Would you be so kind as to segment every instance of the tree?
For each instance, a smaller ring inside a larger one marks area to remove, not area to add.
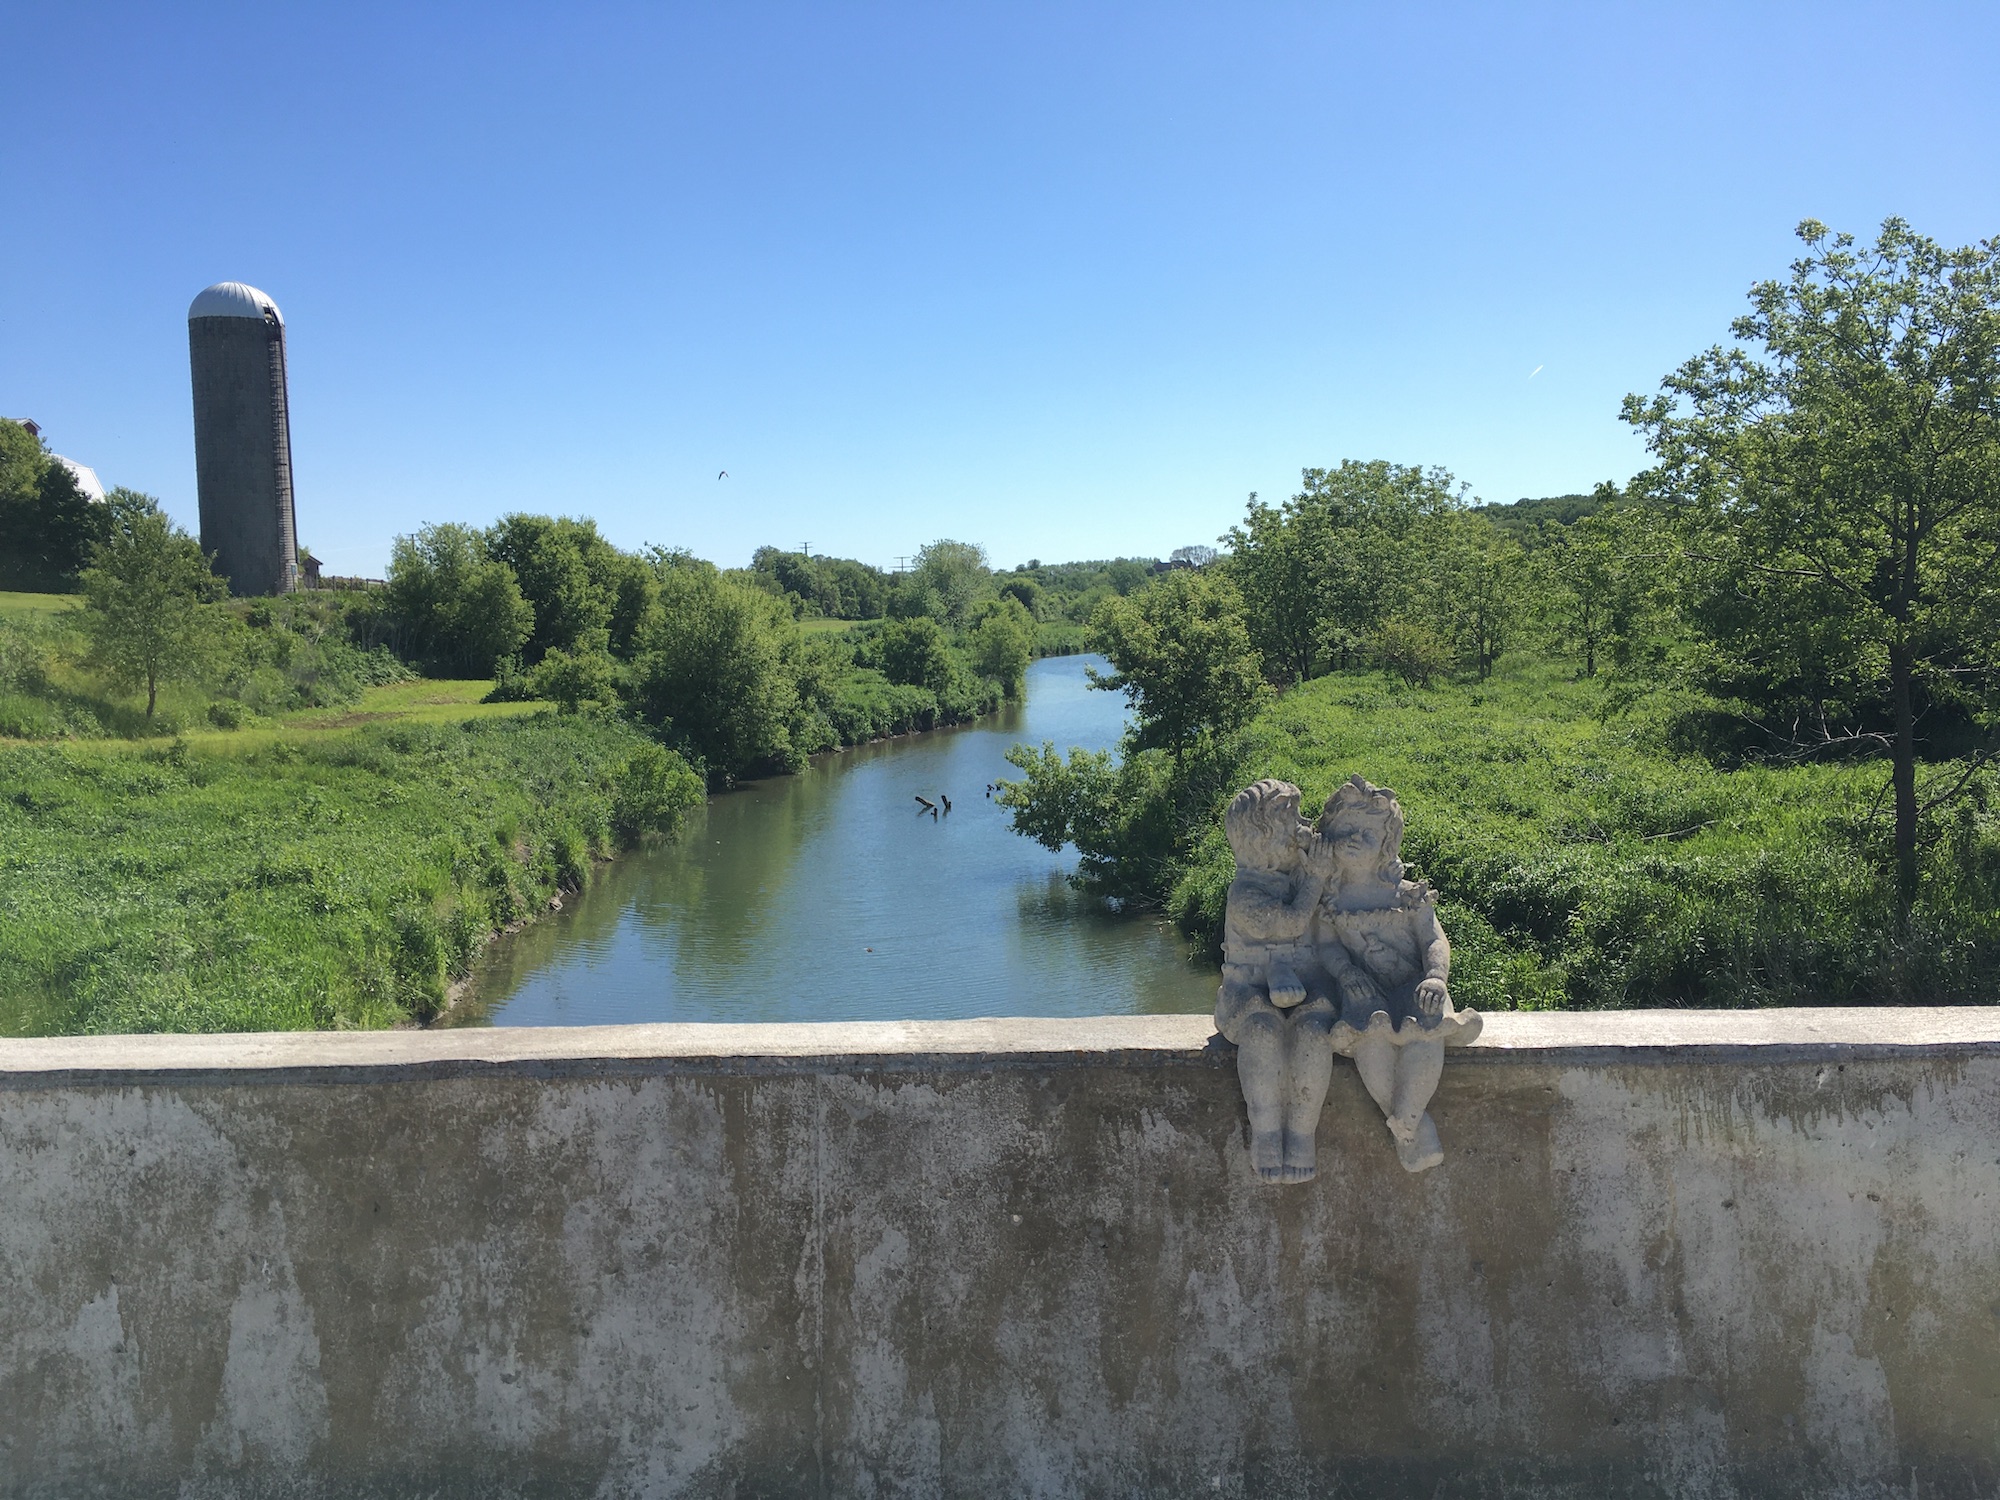
[[[581,651],[573,655],[559,648],[552,648],[529,674],[529,690],[534,698],[553,702],[564,712],[574,713],[588,705],[608,705],[617,702],[617,668],[611,657],[600,651]]]
[[[1191,567],[1198,569],[1206,567],[1215,561],[1219,555],[1216,548],[1203,544],[1196,544],[1176,548],[1170,553],[1168,561],[1171,565]]]
[[[1034,624],[1029,612],[1018,598],[1011,596],[985,601],[978,610],[969,641],[975,671],[1000,683],[1007,697],[1019,697],[1024,687],[1025,673],[1033,655]]]
[[[1125,692],[1139,719],[1131,737],[1134,749],[1162,748],[1181,758],[1200,741],[1232,735],[1252,718],[1267,696],[1258,659],[1245,624],[1240,596],[1228,582],[1204,573],[1175,570],[1131,599],[1107,598],[1093,621],[1093,633],[1117,672],[1108,676],[1091,672],[1093,686]]]
[[[481,677],[493,675],[499,662],[519,650],[531,633],[535,615],[509,565],[490,556],[483,536],[468,527],[449,523],[425,527],[414,535],[395,538],[388,575],[384,606],[404,635],[405,649],[437,670]]]
[[[533,628],[524,646],[524,657],[531,665],[549,650],[606,650],[619,576],[618,552],[596,532],[595,522],[515,513],[502,518],[485,535],[488,554],[512,568],[522,593],[533,608]]]
[[[799,707],[797,673],[798,628],[783,605],[757,590],[724,579],[712,565],[674,554],[660,554],[660,607],[643,635],[633,669],[633,707],[644,718],[703,762],[712,778],[726,782],[762,765],[796,766],[802,758],[795,751],[791,727]]]
[[[216,638],[213,617],[203,606],[227,594],[226,583],[214,575],[197,542],[171,523],[153,498],[121,487],[108,496],[108,537],[93,550],[91,565],[82,575],[86,604],[82,623],[89,643],[88,661],[123,687],[146,687],[146,717],[154,716],[160,682],[195,675],[212,659]]]
[[[1301,491],[1279,508],[1261,504],[1253,493],[1244,520],[1227,535],[1232,551],[1225,568],[1243,595],[1251,633],[1273,680],[1303,681],[1329,665],[1348,666],[1390,615],[1408,608],[1425,575],[1424,561],[1411,546],[1424,521],[1463,508],[1463,490],[1446,471],[1374,461],[1345,461],[1334,470],[1304,469]]]
[[[1818,726],[1821,746],[1875,744],[1891,757],[1898,886],[1906,913],[1916,896],[1920,818],[1968,782],[1969,769],[1925,801],[1917,785],[1919,715],[1929,705],[1985,727],[2000,713],[2000,317],[2000,238],[1949,251],[1892,217],[1867,250],[1809,220],[1797,231],[1808,252],[1793,263],[1789,280],[1757,283],[1731,334],[1760,348],[1710,348],[1668,376],[1656,398],[1626,397],[1624,419],[1644,432],[1659,465],[1640,478],[1644,489],[1677,507],[1695,566],[1694,619],[1716,652],[1773,699],[1844,690],[1860,722]]]
[[[884,675],[892,683],[923,687],[942,697],[951,684],[954,665],[947,636],[936,620],[925,615],[889,623],[883,629],[879,650]]]
[[[69,468],[49,454],[39,439],[23,425],[0,418],[0,587],[40,591],[67,591],[76,585],[80,571],[90,562],[93,547],[109,538],[110,510],[86,497]]]
[[[905,618],[927,615],[955,627],[965,624],[974,603],[987,588],[989,575],[984,550],[973,544],[939,539],[923,547],[916,556],[915,565],[899,586],[891,612]]]

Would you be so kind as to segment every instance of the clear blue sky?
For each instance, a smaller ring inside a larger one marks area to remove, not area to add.
[[[31,5],[5,4],[0,91],[0,413],[40,419],[53,446],[196,521],[184,311],[205,284],[243,279],[272,293],[288,317],[300,535],[337,571],[379,572],[398,531],[526,509],[594,515],[619,543],[664,542],[735,564],[763,541],[888,561],[939,535],[984,543],[996,562],[1162,552],[1217,537],[1251,491],[1290,494],[1301,467],[1366,456],[1448,466],[1489,500],[1576,490],[1642,466],[1616,403],[1725,331],[1751,281],[1784,270],[1802,216],[1865,233],[1892,212],[1951,244],[2000,233],[2000,7],[1899,4],[1485,6],[738,3],[686,7]]]

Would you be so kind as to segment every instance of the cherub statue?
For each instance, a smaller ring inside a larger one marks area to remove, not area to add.
[[[1472,1041],[1483,1024],[1478,1012],[1455,1012],[1448,990],[1450,946],[1436,916],[1434,891],[1426,884],[1405,879],[1400,853],[1404,816],[1393,791],[1371,785],[1357,773],[1328,799],[1319,821],[1319,840],[1332,849],[1337,875],[1319,904],[1318,957],[1340,996],[1339,1016],[1329,1038],[1333,1050],[1353,1058],[1365,1087],[1384,1113],[1402,1165],[1413,1174],[1439,1164],[1444,1157],[1435,1124],[1425,1109],[1441,1077],[1444,1046]]]
[[[1263,1180],[1280,1183],[1304,1182],[1314,1177],[1316,1129],[1332,1071],[1330,1033],[1336,1019],[1327,974],[1314,952],[1312,925],[1334,868],[1332,849],[1299,818],[1301,791],[1291,784],[1266,779],[1237,794],[1225,812],[1224,827],[1238,865],[1226,901],[1223,977],[1215,1008],[1218,1031],[1238,1048],[1238,1071],[1249,1115],[1251,1164]]]

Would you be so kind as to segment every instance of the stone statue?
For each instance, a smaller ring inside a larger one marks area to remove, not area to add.
[[[1477,1012],[1455,1013],[1448,991],[1450,945],[1436,917],[1434,889],[1405,879],[1400,854],[1404,818],[1393,790],[1371,785],[1357,773],[1328,799],[1319,822],[1318,838],[1333,848],[1337,879],[1322,900],[1317,923],[1317,951],[1340,996],[1340,1015],[1330,1037],[1334,1051],[1353,1057],[1365,1087],[1384,1113],[1402,1165],[1413,1174],[1442,1163],[1443,1155],[1436,1127],[1426,1108],[1441,1076],[1444,1046],[1471,1042],[1483,1024]]]
[[[1269,1182],[1304,1182],[1314,1176],[1317,1124],[1329,1082],[1332,1057],[1331,1032],[1337,1018],[1327,974],[1314,952],[1313,930],[1324,892],[1334,872],[1333,849],[1299,818],[1300,789],[1268,778],[1237,794],[1225,812],[1224,827],[1238,866],[1226,899],[1223,976],[1216,1007],[1217,1030],[1238,1048],[1238,1071],[1250,1119],[1250,1156],[1258,1176]]]
[[[1218,1030],[1238,1047],[1238,1069],[1250,1120],[1252,1166],[1268,1182],[1303,1182],[1315,1176],[1315,1138],[1335,1052],[1353,1057],[1365,1086],[1383,1111],[1402,1165],[1414,1174],[1443,1161],[1435,1124],[1425,1110],[1441,1076],[1444,1045],[1470,1041],[1481,1028],[1477,1012],[1454,1013],[1448,990],[1450,948],[1435,913],[1435,893],[1425,884],[1406,880],[1400,857],[1403,817],[1394,793],[1356,776],[1329,797],[1316,832],[1299,819],[1300,791],[1288,783],[1265,779],[1237,795],[1225,813],[1225,830],[1238,864],[1225,915],[1223,980],[1215,1009]]]

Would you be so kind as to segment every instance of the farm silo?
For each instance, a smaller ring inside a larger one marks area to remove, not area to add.
[[[201,544],[237,596],[292,592],[297,582],[297,546],[289,430],[284,323],[276,304],[263,292],[238,282],[223,282],[205,289],[188,309]]]

